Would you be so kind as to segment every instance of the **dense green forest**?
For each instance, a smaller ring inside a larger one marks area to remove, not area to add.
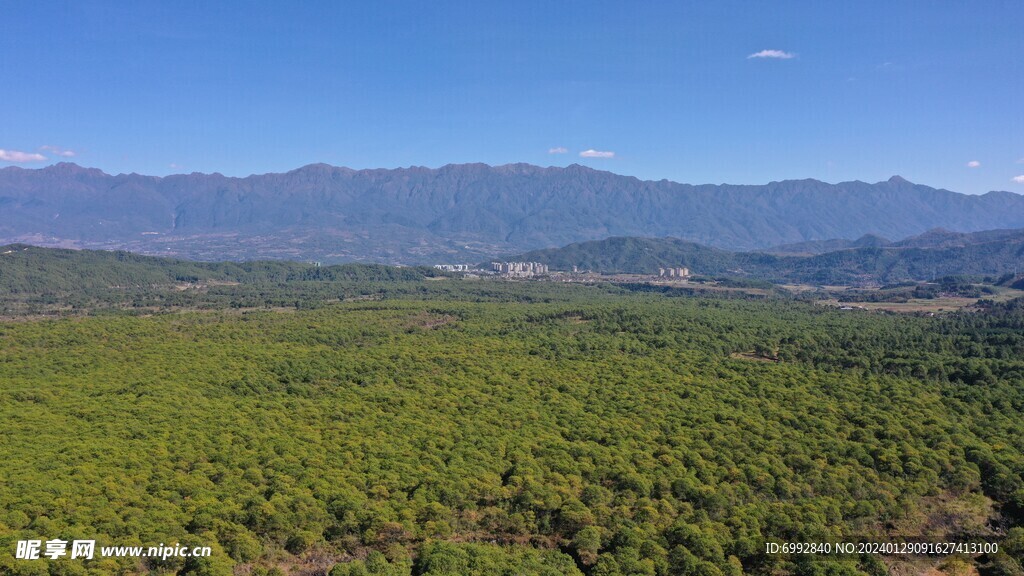
[[[433,280],[382,281],[374,277],[345,284],[350,292],[375,294],[376,301],[320,302],[315,309],[276,307],[281,287],[234,286],[267,310],[252,310],[207,299],[208,310],[145,315],[124,312],[0,324],[0,549],[26,538],[91,538],[117,545],[181,542],[214,546],[211,559],[21,561],[0,554],[0,572],[16,574],[132,573],[402,575],[508,574],[580,575],[884,574],[892,565],[974,567],[984,574],[1022,574],[1024,507],[1024,306],[1019,300],[978,313],[934,318],[845,313],[794,301],[691,298],[596,287]],[[1000,553],[951,559],[765,554],[766,541],[999,541]],[[340,291],[338,282],[320,282],[308,291]]]

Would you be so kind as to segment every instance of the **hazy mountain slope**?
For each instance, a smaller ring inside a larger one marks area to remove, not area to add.
[[[880,248],[887,247],[910,248],[937,248],[960,247],[1014,238],[1022,234],[1020,229],[985,230],[974,232],[956,232],[940,228],[934,228],[923,233],[894,242],[872,234],[867,234],[856,240],[834,239],[819,241],[812,241],[776,246],[763,251],[768,253],[782,255],[812,255],[854,248]]]
[[[783,255],[813,255],[853,248],[882,247],[891,244],[889,240],[873,234],[867,234],[856,240],[836,239],[803,242],[776,246],[764,251],[768,253]]]
[[[655,273],[661,266],[685,266],[701,274],[715,274],[738,273],[746,267],[754,266],[759,276],[784,258],[778,256],[756,253],[738,253],[710,247],[674,238],[613,237],[604,240],[576,243],[560,248],[544,249],[525,253],[511,259],[546,263],[553,270],[570,270],[575,266],[580,269],[610,273]]]
[[[959,247],[1008,240],[1013,241],[1022,235],[1022,230],[1014,229],[987,230],[967,233],[950,231],[940,228],[936,228],[919,235],[910,237],[890,244],[894,247],[911,248],[940,248]]]
[[[975,197],[913,184],[897,177],[875,184],[850,182],[833,185],[813,180],[775,182],[760,186],[708,185],[695,186],[664,181],[645,181],[582,167],[546,168],[520,164],[493,167],[481,164],[450,165],[437,169],[354,170],[315,164],[285,173],[232,178],[216,174],[175,175],[162,178],[132,174],[114,176],[64,163],[37,170],[7,168],[0,170],[0,242],[26,241],[55,245],[113,248],[207,259],[286,258],[337,261],[366,260],[393,262],[471,261],[499,254],[614,236],[672,236],[728,249],[755,249],[789,243],[876,235],[900,238],[938,227],[963,231],[1024,227],[1024,196],[999,191]]]

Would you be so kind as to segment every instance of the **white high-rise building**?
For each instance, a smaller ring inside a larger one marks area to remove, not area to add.
[[[535,262],[492,262],[492,269],[499,274],[508,276],[525,277],[541,274],[546,274],[548,271],[548,266],[544,264]]]

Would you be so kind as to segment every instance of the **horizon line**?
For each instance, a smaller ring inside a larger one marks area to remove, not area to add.
[[[84,166],[72,161],[62,161],[35,168],[29,168],[13,165],[0,168],[0,172],[10,169],[26,171],[41,171],[66,166],[88,171],[96,171],[107,177],[128,177],[133,176],[158,179],[185,176],[207,176],[238,180],[268,176],[288,174],[314,167],[324,167],[352,172],[394,171],[407,170],[423,170],[435,172],[451,167],[481,166],[493,169],[522,166],[544,170],[566,170],[572,168],[578,168],[651,183],[665,182],[685,186],[721,186],[754,187],[791,182],[799,182],[812,181],[834,186],[846,184],[860,184],[875,185],[890,182],[904,182],[917,186],[924,186],[937,191],[942,191],[969,196],[981,196],[993,193],[1008,193],[1018,195],[1024,194],[1007,190],[992,190],[979,194],[970,194],[910,181],[897,174],[874,183],[856,179],[837,182],[830,182],[813,178],[789,178],[757,184],[733,184],[728,182],[712,183],[689,183],[666,179],[646,179],[596,168],[575,162],[565,166],[543,166],[526,162],[514,162],[502,164],[489,164],[482,162],[449,163],[436,167],[417,165],[391,167],[355,168],[321,162],[310,163],[282,172],[273,172],[253,173],[243,176],[231,176],[218,172],[211,173],[195,171],[188,173],[173,173],[162,176],[142,174],[136,172],[111,174],[100,168]]]

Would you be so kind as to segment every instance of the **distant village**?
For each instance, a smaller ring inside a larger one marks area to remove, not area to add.
[[[549,270],[547,265],[536,262],[492,262],[490,273],[506,277],[532,277],[538,275],[548,274]],[[487,272],[489,271],[477,269],[467,264],[438,264],[433,266],[436,269],[447,272]]]
[[[582,272],[575,266],[569,271],[550,271],[548,265],[537,262],[513,261],[509,262],[491,262],[490,270],[478,268],[468,264],[435,264],[433,268],[446,272],[473,274],[486,274],[509,278],[529,278],[541,276],[564,275],[592,275],[592,272]],[[690,270],[686,267],[664,267],[658,269],[657,278],[683,280],[690,277]],[[653,273],[647,276],[654,277]]]

